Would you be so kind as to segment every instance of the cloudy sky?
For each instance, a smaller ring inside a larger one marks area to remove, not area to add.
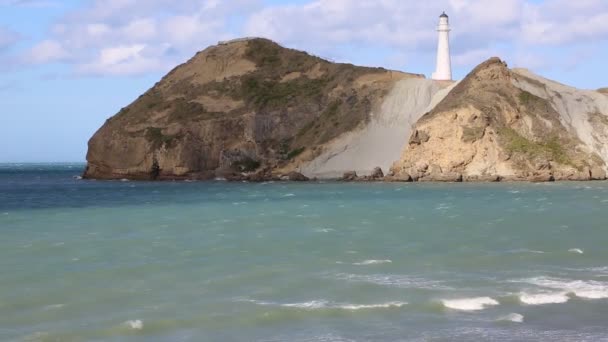
[[[449,14],[452,26],[452,48],[455,77],[461,78],[477,64],[492,56],[501,56],[511,66],[526,67],[547,77],[579,87],[593,89],[608,85],[608,0],[602,0],[242,0],[0,0],[0,162],[45,161],[84,161],[87,140],[104,121],[155,83],[163,74],[195,53],[220,40],[244,36],[261,36],[270,38],[288,47],[304,49],[314,54],[336,61],[384,67],[430,75],[433,70],[438,15],[444,10]]]

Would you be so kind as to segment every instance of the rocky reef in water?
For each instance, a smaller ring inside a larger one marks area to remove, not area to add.
[[[522,69],[511,70],[497,57],[484,62],[459,83],[428,80],[422,75],[335,63],[295,50],[285,48],[269,40],[258,38],[221,43],[198,53],[189,61],[177,67],[131,104],[109,119],[90,139],[84,178],[110,179],[166,180],[175,179],[280,180],[303,181],[318,178],[341,178],[348,181],[473,181],[528,180],[536,181],[605,179],[608,156],[608,97],[603,90],[583,91],[548,80]]]

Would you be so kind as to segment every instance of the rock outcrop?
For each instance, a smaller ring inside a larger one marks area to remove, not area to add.
[[[335,138],[364,124],[369,120],[370,114],[397,81],[407,78],[420,78],[424,76],[330,62],[303,52],[284,48],[266,39],[251,39],[222,43],[200,52],[186,63],[177,67],[138,99],[108,120],[89,141],[85,178],[112,179],[122,178],[137,179],[206,179],[256,171],[267,168],[282,174],[297,170],[297,161],[313,159],[322,152],[319,147]]]
[[[544,96],[531,88],[537,87],[548,92],[550,88],[544,83],[524,73],[510,70],[504,62],[497,58],[492,58],[477,67],[447,95],[443,101],[419,120],[400,160],[393,165],[391,172],[397,176],[401,174],[409,175],[416,181],[483,181],[510,180],[548,181],[557,180],[588,180],[593,178],[591,170],[605,170],[605,161],[608,156],[603,150],[605,146],[597,145],[598,140],[586,139],[583,132],[579,132],[566,122],[558,106],[550,100],[551,96]],[[593,114],[599,117],[595,128],[589,130],[588,134],[595,132],[606,132],[608,119],[606,112]],[[585,117],[584,109],[578,113],[569,112],[570,116]],[[604,145],[608,139],[603,136]],[[603,178],[600,171],[598,178]]]
[[[524,69],[510,69],[499,58],[492,58],[477,67],[459,83],[428,80],[421,75],[330,62],[303,52],[285,48],[269,40],[258,38],[223,42],[196,54],[190,61],[177,67],[145,93],[106,122],[90,140],[84,178],[161,180],[172,179],[219,179],[259,182],[269,180],[305,181],[318,178],[342,179],[348,181],[397,181],[492,182],[506,180],[550,181],[557,180],[605,180],[608,155],[608,90],[583,91],[542,78]]]

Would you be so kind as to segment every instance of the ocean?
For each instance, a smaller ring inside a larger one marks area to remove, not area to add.
[[[368,183],[272,183],[87,181],[78,179],[84,164],[2,164],[0,170],[0,341],[608,341],[608,182],[559,183],[434,184]]]

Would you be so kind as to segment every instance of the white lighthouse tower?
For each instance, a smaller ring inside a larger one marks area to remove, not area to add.
[[[437,80],[452,80],[451,62],[449,40],[449,31],[450,33],[449,19],[448,15],[444,12],[440,17],[439,24],[437,28],[439,35],[438,47],[437,54],[437,60],[436,69],[432,76],[432,79]]]

